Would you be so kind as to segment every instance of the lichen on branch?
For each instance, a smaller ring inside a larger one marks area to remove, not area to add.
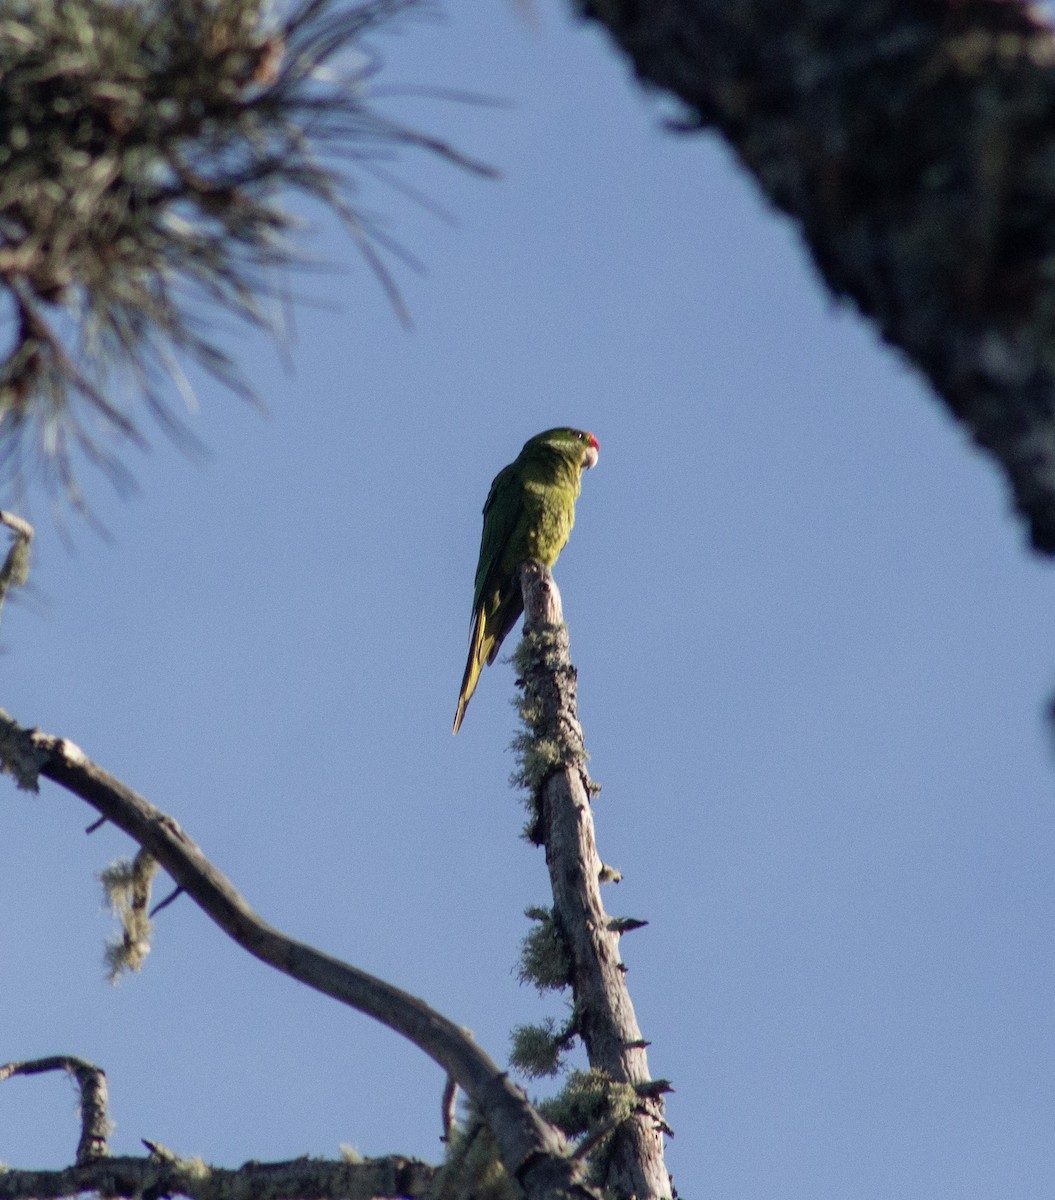
[[[105,956],[107,979],[115,984],[124,972],[141,970],[151,946],[152,925],[149,912],[153,881],[158,869],[157,859],[141,848],[133,859],[119,859],[99,875],[106,899],[112,911],[121,923],[121,934],[108,941]]]
[[[601,862],[596,846],[591,802],[600,789],[587,776],[585,741],[577,710],[577,672],[572,662],[559,592],[548,567],[529,559],[519,567],[525,617],[524,638],[514,657],[521,695],[518,705],[524,725],[513,746],[520,766],[512,781],[527,791],[531,816],[526,835],[545,850],[553,900],[552,907],[527,910],[536,925],[525,941],[519,976],[540,989],[565,989],[570,996],[570,1016],[562,1028],[552,1018],[539,1025],[518,1027],[513,1034],[513,1064],[531,1078],[558,1073],[564,1056],[576,1040],[582,1041],[591,1071],[570,1073],[547,1109],[558,1126],[579,1140],[575,1155],[589,1164],[591,1181],[611,1195],[634,1195],[643,1200],[669,1200],[673,1188],[664,1164],[663,1135],[668,1132],[661,1095],[670,1085],[650,1078],[646,1049],[626,984],[619,937],[644,922],[611,918],[604,910],[599,885],[613,873]]]

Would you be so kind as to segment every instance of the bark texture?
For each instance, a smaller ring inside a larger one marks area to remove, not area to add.
[[[532,711],[533,743],[542,749],[537,762],[551,762],[536,788],[536,831],[544,843],[553,896],[553,916],[570,956],[576,1030],[584,1043],[591,1068],[598,1068],[618,1085],[631,1085],[638,1097],[632,1115],[614,1130],[604,1185],[605,1194],[648,1200],[665,1200],[672,1195],[672,1183],[664,1165],[662,1093],[668,1085],[650,1078],[646,1047],[627,987],[619,935],[642,922],[615,922],[605,911],[600,892],[601,876],[609,874],[597,852],[590,796],[596,789],[584,768],[587,756],[576,704],[577,673],[570,660],[567,628],[563,623],[561,600],[549,569],[537,562],[526,562],[520,568],[525,611],[524,643],[518,655],[527,702],[521,709]]]
[[[72,1056],[54,1056],[37,1060],[0,1065],[0,1083],[14,1076],[26,1076],[61,1070],[75,1080],[80,1094],[81,1135],[77,1147],[75,1161],[78,1167],[109,1154],[108,1140],[110,1129],[108,1110],[108,1091],[105,1073],[93,1064]]]
[[[676,94],[688,106],[688,124],[721,131],[772,203],[796,219],[818,267],[835,296],[851,298],[887,341],[905,351],[977,442],[1001,463],[1036,550],[1055,554],[1055,119],[1055,38],[1037,11],[1016,0],[580,0],[581,11],[607,26],[643,81]]]
[[[414,1160],[395,1157],[361,1163],[346,1163],[303,1159],[272,1163],[249,1162],[236,1169],[214,1168],[197,1159],[185,1160],[162,1152],[148,1157],[103,1157],[58,1171],[0,1170],[0,1200],[53,1200],[93,1193],[99,1196],[132,1198],[185,1196],[195,1200],[316,1200],[326,1197],[338,1197],[342,1200],[427,1200],[436,1169]]]

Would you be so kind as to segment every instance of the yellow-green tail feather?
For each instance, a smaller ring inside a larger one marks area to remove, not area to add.
[[[485,646],[488,642],[485,630],[485,615],[482,607],[475,613],[467,662],[459,695],[453,729],[455,735],[459,730],[469,701],[477,686],[490,645]]]

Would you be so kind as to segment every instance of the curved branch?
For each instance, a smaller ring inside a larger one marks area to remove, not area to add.
[[[1055,35],[1034,6],[1018,0],[835,0],[583,0],[582,11],[608,27],[644,81],[677,95],[690,109],[684,128],[712,127],[722,132],[771,202],[797,220],[817,266],[835,295],[851,298],[887,341],[904,351],[978,443],[1001,463],[1036,550],[1055,555],[1055,226],[1051,219],[1055,198]]]
[[[78,1167],[107,1156],[110,1127],[108,1112],[108,1093],[105,1073],[99,1068],[79,1058],[71,1056],[53,1056],[43,1059],[0,1065],[0,1082],[18,1075],[25,1076],[59,1070],[67,1072],[77,1083],[80,1093],[81,1134],[76,1151],[76,1163]]]
[[[20,787],[34,791],[40,774],[80,797],[149,852],[210,918],[246,951],[279,971],[373,1018],[409,1039],[440,1065],[479,1107],[496,1140],[505,1167],[531,1198],[586,1197],[594,1193],[584,1185],[581,1165],[569,1158],[563,1136],[540,1116],[522,1093],[479,1046],[460,1028],[419,999],[344,962],[293,939],[263,921],[175,821],[92,761],[73,742],[38,731],[24,729],[0,708],[0,769],[12,773]]]

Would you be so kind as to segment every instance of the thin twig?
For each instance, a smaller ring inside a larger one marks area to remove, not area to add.
[[[183,892],[184,888],[177,886],[162,900],[157,903],[150,911],[148,915],[152,918],[175,901]]]

